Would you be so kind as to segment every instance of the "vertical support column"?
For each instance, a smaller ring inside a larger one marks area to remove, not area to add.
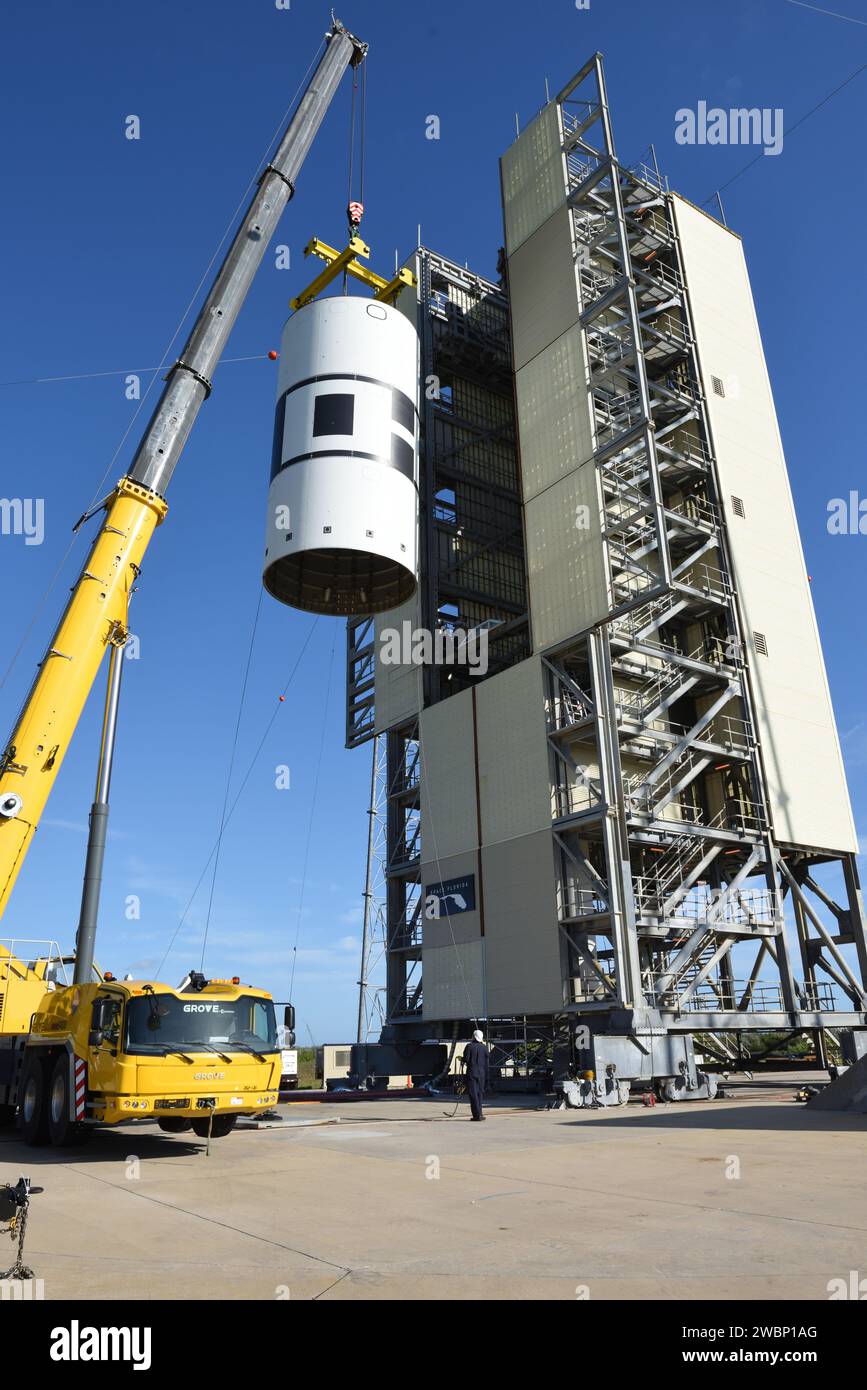
[[[364,899],[357,1027],[357,1043],[366,1041],[367,992],[369,987],[368,975],[370,947],[373,865],[376,830],[377,807],[376,800],[377,778],[381,735],[375,735],[372,745],[370,799],[368,814],[369,819]]]
[[[774,938],[775,949],[774,956],[777,967],[784,1006],[787,1011],[794,1013],[799,1007],[796,995],[791,958],[783,913],[783,920],[779,935]],[[764,843],[766,866],[766,880],[769,891],[779,892],[776,871],[778,853],[771,837],[767,836]],[[763,804],[767,806],[767,799],[764,794],[764,783],[760,781],[763,797]],[[815,986],[815,976],[811,975],[812,981]]]
[[[604,814],[601,825],[608,877],[611,940],[615,951],[617,1002],[626,1008],[643,1003],[641,987],[632,874],[623,801],[614,694],[607,629],[603,627],[590,632],[588,639],[595,711],[594,718],[604,803]]]
[[[816,975],[814,966],[809,956],[807,919],[800,898],[793,894],[792,900],[796,929],[800,950],[805,986],[812,991],[812,1001],[816,1002]],[[820,1067],[827,1068],[828,1056],[824,1033],[823,1029],[817,1029],[814,1033],[817,1061]]]
[[[802,971],[805,984],[812,992],[813,999],[815,999],[815,991],[816,979],[815,970],[810,958],[808,946],[808,932],[805,913],[801,901],[793,894],[791,898],[796,930],[800,951]]]
[[[867,923],[856,857],[848,854],[843,860],[843,869],[850,916],[850,928],[856,950],[862,984],[867,990]]]
[[[74,978],[74,984],[90,983],[93,964],[109,812],[109,800],[123,667],[123,645],[114,642],[110,648],[106,700],[102,729],[95,797],[90,813],[89,832],[79,922],[76,936]]]
[[[602,57],[598,52],[595,57],[595,71],[606,154],[610,164],[611,197],[614,210],[617,242],[626,283],[626,304],[635,353],[635,370],[643,419],[642,440],[648,458],[648,477],[659,560],[661,588],[672,584],[672,569],[667,540],[667,528],[659,476],[649,390],[643,354],[640,322],[620,182],[620,175],[609,112]]]
[[[402,742],[400,732],[390,729],[386,735],[386,768],[387,790],[386,813],[386,855],[387,945],[386,984],[386,1016],[388,1020],[402,1012],[406,989],[405,957],[396,948],[399,943],[405,896],[405,890],[402,878],[389,874],[398,841],[400,808],[392,794],[400,765],[398,760]]]
[[[731,944],[719,961],[718,971],[720,990],[720,1005],[727,1010],[733,1010],[736,1006],[736,1002],[733,969],[733,963],[731,957]]]

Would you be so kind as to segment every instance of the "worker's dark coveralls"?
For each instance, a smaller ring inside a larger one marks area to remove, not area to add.
[[[483,1043],[473,1040],[466,1047],[463,1055],[467,1087],[473,1121],[483,1120],[482,1109],[482,1100],[487,1080],[488,1051]]]

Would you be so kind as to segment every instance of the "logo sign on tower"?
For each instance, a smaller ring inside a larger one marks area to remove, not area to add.
[[[475,910],[476,905],[475,894],[475,875],[468,875],[462,877],[430,885],[425,890],[425,916],[429,919],[447,917]]]

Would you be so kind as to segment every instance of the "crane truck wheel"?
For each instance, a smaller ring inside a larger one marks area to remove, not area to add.
[[[159,1127],[162,1131],[172,1134],[187,1132],[191,1130],[193,1122],[188,1119],[179,1117],[175,1118],[170,1117],[158,1120]]]
[[[71,1107],[69,1073],[70,1062],[67,1054],[63,1053],[57,1059],[54,1066],[47,1095],[47,1120],[48,1134],[53,1146],[62,1147],[86,1142],[91,1132],[83,1125],[74,1121],[71,1117]]]
[[[48,1072],[47,1061],[37,1054],[32,1054],[24,1060],[20,1089],[20,1126],[25,1142],[30,1145],[44,1144],[48,1138],[48,1127],[47,1080]]]
[[[237,1115],[216,1115],[210,1123],[210,1134],[212,1138],[226,1137],[235,1126]],[[207,1138],[209,1133],[209,1123],[207,1119],[195,1120],[191,1122],[194,1133],[201,1138]]]

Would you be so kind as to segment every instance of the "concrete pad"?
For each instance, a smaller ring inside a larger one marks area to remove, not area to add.
[[[26,1174],[47,1190],[32,1199],[26,1254],[50,1299],[238,1298],[460,1300],[827,1299],[829,1281],[864,1267],[867,1204],[863,1173],[864,1116],[811,1112],[791,1099],[803,1077],[737,1086],[731,1100],[584,1112],[544,1111],[536,1098],[490,1106],[486,1123],[477,1126],[441,1098],[327,1105],[328,1124],[296,1124],[236,1132],[210,1146],[189,1136],[165,1136],[150,1124],[96,1133],[82,1150],[26,1149],[12,1131],[0,1131],[0,1181]]]

